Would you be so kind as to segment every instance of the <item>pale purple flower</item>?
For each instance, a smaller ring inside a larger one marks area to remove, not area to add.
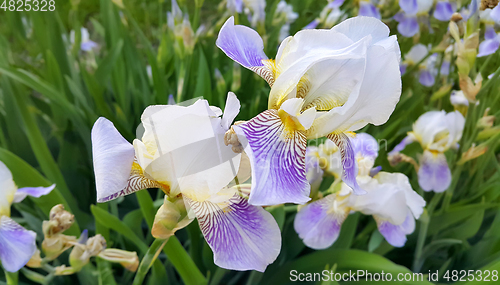
[[[12,174],[5,164],[0,161],[0,252],[0,261],[5,270],[11,272],[15,272],[21,269],[32,257],[36,250],[36,233],[32,231],[27,230],[10,218],[10,208],[12,203],[19,203],[28,196],[36,197],[37,198],[50,193],[55,188],[55,184],[48,187],[30,187],[18,188],[13,180]]]
[[[175,228],[184,227],[196,218],[200,226],[201,231],[214,254],[214,263],[223,268],[234,270],[255,270],[262,271],[278,257],[281,244],[280,230],[272,215],[261,207],[249,204],[247,197],[249,186],[241,183],[247,181],[250,175],[250,167],[244,165],[244,155],[233,151],[231,145],[225,146],[224,136],[240,109],[240,104],[234,93],[229,93],[224,112],[216,107],[210,106],[206,100],[198,100],[190,106],[170,105],[160,105],[147,107],[141,118],[145,130],[141,138],[135,139],[133,145],[123,138],[111,122],[104,118],[98,118],[92,130],[92,140],[94,167],[98,202],[105,202],[144,189],[152,187],[161,188],[172,199],[183,199],[187,213],[185,220]],[[162,208],[174,207],[174,203],[164,203]]]
[[[399,4],[402,10],[393,17],[398,23],[397,28],[400,34],[406,37],[411,37],[418,33],[420,28],[419,22],[425,21],[426,23],[428,20],[428,14],[433,4],[433,0],[400,0]]]
[[[444,152],[451,148],[455,148],[458,142],[461,138],[465,122],[463,115],[457,111],[451,112],[447,114],[445,111],[431,111],[420,116],[414,124],[413,129],[389,154],[392,155],[402,151],[408,144],[418,141],[424,150],[423,154],[420,158],[420,167],[418,171],[418,180],[421,188],[425,191],[443,192],[448,188],[451,182],[451,173]]]
[[[386,122],[400,97],[401,83],[399,68],[400,52],[395,36],[389,37],[389,28],[379,20],[369,17],[356,17],[347,20],[329,30],[304,30],[284,40],[279,47],[275,61],[269,60],[263,51],[263,41],[257,32],[247,27],[234,25],[234,19],[230,18],[221,29],[216,44],[232,59],[264,78],[271,87],[267,110],[246,122],[233,127],[252,164],[252,187],[249,200],[253,205],[274,205],[288,202],[302,204],[309,200],[310,186],[306,179],[305,158],[307,139],[327,137],[334,141],[341,151],[344,170],[343,181],[352,187],[357,195],[364,192],[355,181],[356,169],[351,143],[344,132],[357,130],[369,123],[378,125]],[[364,68],[365,72],[360,75],[359,68]],[[381,80],[385,81],[383,85],[375,84]]]
[[[359,5],[359,9],[358,16],[365,16],[377,18],[377,19],[381,19],[380,11],[379,10],[372,2],[373,1],[360,1]]]
[[[90,39],[90,36],[88,30],[82,26],[81,31],[81,39],[80,48],[82,51],[89,52],[94,49],[98,47],[98,44]],[[73,45],[75,41],[75,31],[71,29],[70,36],[70,41]]]

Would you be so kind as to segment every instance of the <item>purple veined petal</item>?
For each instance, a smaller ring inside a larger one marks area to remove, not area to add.
[[[493,39],[489,40],[485,40],[479,44],[479,51],[477,55],[477,57],[482,57],[490,55],[495,53],[498,49],[500,45],[500,40],[498,39]]]
[[[422,70],[420,73],[419,78],[419,82],[424,86],[429,87],[433,86],[435,82],[435,78],[434,77],[430,72],[429,70]]]
[[[443,1],[438,1],[436,4],[433,16],[438,20],[443,21],[449,21],[454,11],[452,6],[451,3]]]
[[[403,247],[407,240],[406,235],[410,234],[414,231],[415,227],[415,220],[410,211],[409,210],[407,216],[403,224],[399,225],[394,225],[387,221],[383,221],[376,219],[379,232],[384,236],[388,243],[395,247]]]
[[[360,188],[356,180],[358,169],[356,163],[355,154],[352,147],[351,143],[348,137],[343,133],[338,134],[331,134],[326,136],[330,139],[335,143],[339,149],[341,154],[341,158],[343,170],[342,180],[352,189],[355,195],[363,195],[367,192]]]
[[[327,7],[332,9],[337,8],[338,8],[346,1],[344,0],[335,0],[331,2],[327,5]]]
[[[299,236],[308,247],[318,250],[328,248],[335,242],[339,235],[342,224],[348,215],[349,211],[347,209],[334,212],[331,211],[334,206],[334,202],[336,195],[332,194],[324,198],[311,203],[300,210],[297,214],[294,221],[294,228]]]
[[[226,208],[221,208],[220,204],[215,204],[209,201],[199,202],[189,200],[189,205],[194,212],[198,220],[202,232],[207,242],[211,248],[214,254],[214,261],[217,266],[227,269],[236,270],[256,270],[261,272],[265,271],[266,267],[276,259],[280,251],[281,245],[281,234],[278,226],[272,215],[261,207],[250,205],[247,200],[236,194],[226,204]]]
[[[36,250],[36,233],[25,229],[10,218],[6,216],[0,216],[0,260],[4,269],[10,272],[16,272],[22,268],[32,257]]]
[[[446,158],[443,153],[434,153],[428,150],[425,150],[423,155],[420,160],[420,167],[418,173],[418,179],[420,187],[424,190],[427,191],[443,192],[450,186],[451,182],[451,172],[448,166]]]
[[[305,165],[305,157],[307,141],[305,135],[302,131],[287,131],[276,110],[266,110],[247,122],[233,127],[249,158],[252,166],[252,187],[249,199],[249,203],[253,205],[273,205],[287,203],[303,204],[310,200],[310,186],[306,178]]]
[[[416,15],[418,8],[417,0],[399,0],[399,5],[404,12],[409,15]]]
[[[26,187],[17,189],[16,193],[14,195],[13,203],[18,203],[25,199],[27,196],[31,196],[37,198],[41,197],[41,196],[49,194],[55,187],[56,185],[54,184],[48,187]]]
[[[84,51],[88,52],[92,50],[94,48],[98,47],[98,45],[97,43],[90,40],[89,41],[83,42],[81,44],[81,50]]]
[[[376,7],[373,4],[369,3],[361,2],[360,5],[358,16],[362,16],[373,17],[379,19],[381,19],[381,17],[380,13]]]
[[[264,52],[264,48],[263,41],[259,34],[254,30],[245,26],[239,25],[234,25],[234,17],[230,17],[222,27],[216,40],[216,44],[226,55],[246,68],[255,72],[264,79],[271,85],[274,81],[272,71],[265,66],[262,61],[268,59]]]
[[[319,20],[315,19],[312,21],[307,25],[303,28],[304,30],[309,29],[315,29],[319,23]]]
[[[496,24],[500,24],[500,8],[498,4],[497,6],[493,8],[490,14],[490,16]]]
[[[406,37],[412,37],[419,32],[419,25],[416,17],[401,17],[397,28],[400,34]]]
[[[409,136],[407,136],[397,145],[396,145],[392,151],[388,153],[388,155],[392,155],[400,152],[405,149],[405,147],[409,144],[410,144],[414,142],[414,138]]]
[[[404,75],[406,73],[407,65],[408,64],[403,63],[401,64],[400,65],[400,71],[401,75]]]

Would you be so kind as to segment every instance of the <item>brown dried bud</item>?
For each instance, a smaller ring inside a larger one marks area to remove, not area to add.
[[[463,18],[461,14],[456,12],[454,13],[453,13],[450,20],[454,22],[458,22],[462,20]]]
[[[244,149],[237,136],[233,128],[232,126],[225,134],[224,138],[224,142],[226,146],[231,144],[233,152],[237,153],[241,153],[245,150]],[[240,122],[235,122],[234,126],[235,125],[242,123],[244,122],[242,121],[238,121]]]
[[[74,215],[64,210],[64,205],[60,204],[53,207],[50,212],[49,217],[50,221],[43,221],[43,230],[45,237],[50,237],[56,234],[61,233],[70,228],[74,221]]]
[[[480,10],[484,10],[489,8],[492,9],[496,7],[498,5],[499,1],[500,0],[481,0],[480,9]]]

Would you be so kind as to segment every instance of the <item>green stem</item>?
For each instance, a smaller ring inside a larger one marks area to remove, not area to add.
[[[181,277],[185,284],[191,285],[208,284],[206,279],[197,267],[178,239],[173,235],[168,241],[163,249],[164,252]]]
[[[7,285],[17,285],[18,283],[18,272],[9,272],[5,270],[4,269],[6,280]]]
[[[420,218],[420,226],[417,243],[415,253],[414,260],[412,268],[413,272],[418,272],[420,271],[423,264],[423,260],[421,260],[422,258],[423,249],[427,235],[428,228],[430,220],[430,218],[426,210],[424,210],[424,212]],[[435,195],[432,200],[436,199]]]
[[[25,277],[32,281],[37,283],[42,284],[45,282],[46,278],[47,277],[34,271],[30,270],[25,267],[20,269],[22,270],[21,271]]]
[[[143,258],[140,264],[133,282],[134,285],[138,285],[143,284],[144,279],[146,275],[166,243],[167,241],[168,240],[160,239],[156,239],[152,244]]]

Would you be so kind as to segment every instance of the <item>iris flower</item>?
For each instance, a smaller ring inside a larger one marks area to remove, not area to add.
[[[307,140],[327,136],[340,148],[344,169],[343,180],[357,194],[365,193],[355,181],[356,170],[352,148],[345,133],[357,130],[370,123],[376,125],[386,123],[401,95],[401,81],[399,68],[400,50],[395,36],[389,36],[389,28],[379,20],[369,17],[356,17],[347,20],[329,30],[303,30],[285,39],[279,47],[275,60],[268,59],[263,50],[263,41],[257,32],[245,26],[235,25],[231,16],[222,27],[216,43],[230,58],[264,78],[271,87],[267,110],[259,114],[249,121],[232,127],[250,159],[252,167],[252,186],[249,203],[255,205],[270,205],[290,202],[303,204],[309,201],[310,186],[306,179],[305,160]]]
[[[342,183],[336,192],[307,205],[298,212],[295,218],[294,227],[299,236],[307,246],[316,249],[322,249],[330,247],[338,237],[342,224],[350,213],[358,211],[364,214],[373,216],[380,232],[390,244],[396,247],[402,247],[406,241],[406,235],[411,234],[415,228],[415,219],[419,218],[422,213],[426,202],[412,189],[407,177],[401,173],[373,172],[374,161],[378,154],[378,145],[376,140],[368,134],[359,134],[353,139],[353,146],[357,162],[360,166],[357,176],[358,183],[367,191],[367,195],[353,195],[346,184]]]
[[[360,16],[364,16],[373,17],[380,20],[381,19],[381,15],[379,9],[374,5],[374,1],[368,0],[361,0],[359,3],[359,10],[358,15]]]
[[[396,14],[394,18],[398,23],[397,30],[398,28],[399,33],[405,37],[412,37],[420,31],[419,22],[428,22],[428,14],[433,5],[433,0],[400,0],[399,4],[402,10],[402,11]]]
[[[500,45],[500,37],[495,31],[493,26],[487,26],[485,32],[485,40],[480,43],[479,47],[479,51],[477,55],[477,57],[483,57],[495,53],[498,49]]]
[[[12,203],[18,203],[25,199],[27,196],[40,197],[49,193],[54,189],[55,184],[48,187],[32,187],[18,188],[13,180],[12,174],[3,162],[0,161],[0,252],[0,261],[5,270],[9,272],[16,272],[22,268],[30,259],[36,251],[36,233],[26,229],[10,218],[10,208]]]
[[[89,52],[93,49],[98,47],[98,44],[90,39],[90,36],[88,30],[82,26],[81,31],[81,41],[80,48],[82,51]],[[75,31],[71,29],[70,36],[70,41],[73,45],[75,41]]]
[[[451,148],[457,148],[458,142],[461,138],[465,122],[463,115],[457,111],[447,113],[444,111],[432,111],[422,114],[413,125],[413,129],[389,154],[389,156],[394,155],[400,152],[409,144],[413,142],[419,142],[424,150],[424,152],[420,159],[420,166],[418,172],[418,179],[420,187],[426,191],[444,192],[450,186],[451,182],[451,173],[444,152]]]
[[[176,219],[163,222],[163,226],[173,223],[169,229],[173,232],[197,218],[202,232],[207,242],[213,251],[215,264],[226,269],[264,271],[267,265],[275,260],[280,250],[281,238],[279,228],[272,215],[261,207],[250,205],[247,200],[248,186],[240,184],[249,179],[250,171],[243,171],[245,165],[243,155],[234,153],[230,146],[224,146],[224,135],[239,111],[240,104],[235,95],[229,93],[224,114],[219,108],[210,106],[206,100],[199,100],[187,107],[175,105],[160,105],[147,107],[141,118],[145,130],[141,139],[135,139],[132,145],[121,136],[110,121],[104,118],[98,119],[92,130],[93,156],[98,202],[104,202],[147,188],[159,188],[166,194],[165,202],[154,221],[160,223],[172,213],[177,215]],[[183,208],[182,204],[186,205],[184,212],[178,209]]]

